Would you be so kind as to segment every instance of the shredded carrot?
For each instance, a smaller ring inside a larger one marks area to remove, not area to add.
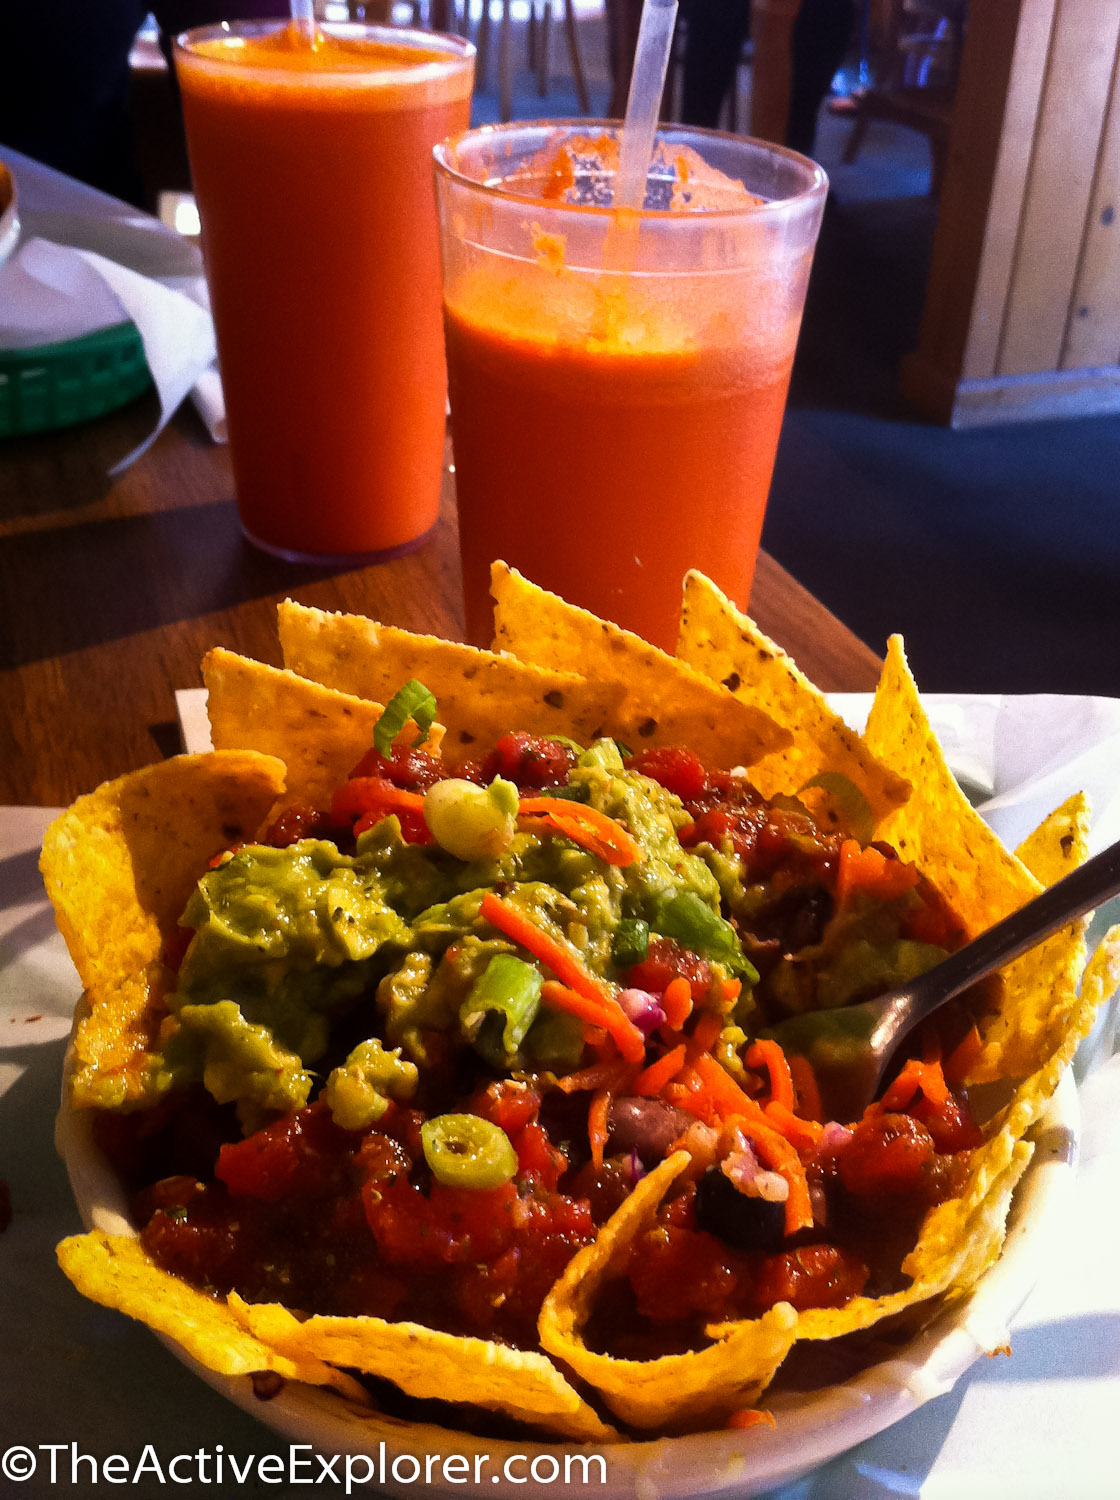
[[[684,1066],[686,1055],[686,1046],[682,1043],[667,1053],[640,1073],[634,1085],[635,1094],[645,1097],[655,1097],[660,1094],[664,1085],[674,1078]]]
[[[638,862],[642,857],[641,847],[618,821],[589,806],[560,798],[535,797],[520,799],[519,816],[523,823],[543,826],[570,839],[612,865],[625,866]]]
[[[768,1120],[802,1155],[807,1157],[814,1154],[820,1142],[824,1127],[818,1122],[799,1118],[783,1103],[774,1099],[765,1105],[764,1112]]]
[[[795,1112],[803,1119],[821,1122],[824,1111],[819,1086],[813,1069],[807,1058],[792,1053],[787,1059],[794,1085],[796,1101]]]
[[[773,1428],[777,1427],[774,1415],[769,1411],[761,1409],[752,1409],[748,1408],[731,1413],[727,1420],[728,1427],[738,1429],[747,1429],[761,1424]]]
[[[608,1088],[617,1093],[627,1091],[635,1075],[635,1065],[621,1059],[611,1043],[610,1055],[579,1071],[565,1076],[557,1080],[557,1088],[566,1093],[570,1093]]]
[[[631,1063],[642,1063],[645,1053],[645,1041],[641,1033],[626,1016],[616,1000],[610,995],[593,999],[568,986],[555,981],[546,980],[542,987],[542,1000],[553,1008],[567,1012],[583,1022],[586,1027],[603,1029],[614,1043],[624,1058]]]
[[[689,1042],[689,1050],[690,1056],[710,1053],[718,1040],[723,1027],[723,1018],[714,1012],[704,1011],[698,1018],[694,1026]]]
[[[717,1114],[724,1119],[739,1115],[752,1115],[759,1119],[763,1118],[760,1106],[744,1092],[711,1054],[706,1052],[691,1059],[693,1069],[697,1075]]]
[[[707,1125],[719,1124],[720,1116],[696,1071],[687,1063],[675,1078],[663,1087],[662,1097],[669,1103],[693,1115]]]
[[[609,1126],[608,1119],[612,1096],[609,1089],[603,1087],[594,1094],[588,1112],[588,1131],[593,1164],[597,1169],[602,1167],[605,1147],[609,1136]]]
[[[751,1142],[764,1166],[776,1171],[786,1180],[789,1190],[785,1205],[785,1232],[787,1237],[813,1225],[813,1215],[807,1179],[797,1150],[756,1108],[754,1113],[735,1118],[734,1123]]]
[[[795,1106],[794,1084],[789,1064],[779,1043],[772,1039],[757,1039],[747,1051],[744,1059],[748,1068],[763,1069],[768,1073],[771,1100],[780,1103],[792,1114]]]
[[[742,991],[742,980],[735,978],[725,979],[718,976],[713,976],[707,997],[711,1007],[726,1016],[734,1007]]]
[[[894,899],[914,887],[919,877],[916,869],[900,860],[889,858],[873,847],[862,848],[857,841],[849,839],[843,842],[840,850],[837,873],[837,896],[839,904],[843,905],[857,892],[862,891],[886,901]]]
[[[668,985],[661,999],[661,1005],[665,1015],[667,1024],[674,1030],[679,1031],[691,1013],[693,1006],[691,988],[688,980],[682,976],[676,976]]]
[[[920,1091],[934,1107],[946,1103],[950,1096],[940,1063],[927,1063],[917,1059],[910,1059],[879,1101],[882,1108],[887,1111],[903,1109],[911,1101],[915,1093]]]
[[[976,1025],[973,1025],[945,1062],[943,1072],[947,1080],[953,1083],[961,1083],[973,1069],[983,1050],[983,1041]]]
[[[921,1038],[922,1046],[922,1060],[927,1063],[940,1063],[942,1059],[942,1050],[941,1039],[937,1032],[931,1027],[927,1026],[923,1030]]]
[[[487,891],[481,902],[480,915],[526,950],[557,975],[561,983],[557,988],[573,999],[566,999],[555,991],[549,996],[550,982],[545,982],[544,997],[557,1008],[564,1009],[589,1025],[602,1027],[612,1037],[623,1057],[632,1062],[643,1061],[645,1052],[645,1040],[640,1030],[628,1018],[606,982],[591,972],[571,949],[541,928],[516,907]],[[587,1002],[577,1009],[575,999]]]

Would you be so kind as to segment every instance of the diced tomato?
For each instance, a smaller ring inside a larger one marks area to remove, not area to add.
[[[499,1126],[512,1139],[528,1125],[537,1119],[542,1098],[538,1090],[511,1080],[500,1080],[475,1093],[464,1107],[465,1112],[476,1114]]]
[[[376,748],[369,749],[350,773],[351,778],[380,778],[388,780],[400,789],[424,792],[446,775],[442,760],[423,750],[394,746],[392,756],[386,759]]]
[[[935,1105],[923,1096],[907,1112],[926,1128],[933,1140],[936,1150],[940,1153],[954,1153],[973,1149],[983,1141],[983,1133],[972,1118],[964,1101],[959,1095],[951,1094],[941,1105]]]
[[[699,813],[694,822],[680,830],[679,839],[683,847],[690,848],[704,842],[719,850],[729,849],[744,860],[750,856],[757,842],[761,820],[757,814],[719,809]]]
[[[333,819],[327,814],[304,805],[295,804],[283,810],[264,835],[262,842],[275,848],[286,848],[304,838],[327,837],[337,830]]]
[[[515,783],[518,787],[543,788],[566,785],[578,754],[573,747],[552,739],[516,731],[502,736],[483,765],[483,781],[488,782],[498,775]]]
[[[717,1319],[730,1313],[747,1266],[746,1257],[706,1232],[662,1224],[640,1237],[632,1248],[628,1274],[635,1292],[639,1313],[654,1322],[678,1321],[698,1313],[708,1319]]]
[[[210,1188],[191,1203],[189,1217],[169,1206],[154,1213],[141,1232],[140,1238],[145,1251],[165,1269],[188,1280],[223,1285],[232,1284],[242,1247],[235,1229],[231,1227],[225,1194]]]
[[[520,1176],[530,1178],[548,1191],[554,1191],[560,1178],[567,1169],[568,1161],[563,1151],[552,1145],[546,1132],[539,1124],[531,1123],[524,1127],[515,1143],[518,1159]]]
[[[353,825],[353,833],[357,835],[376,824],[381,819],[392,814],[398,817],[405,842],[417,844],[430,844],[434,842],[424,819],[421,793],[402,790],[384,777],[353,778],[342,785],[333,795],[331,814],[335,821],[344,826]]]
[[[337,1127],[324,1106],[313,1105],[274,1122],[240,1142],[222,1146],[214,1173],[234,1197],[250,1197],[273,1203],[289,1197],[319,1197],[338,1190],[340,1173],[356,1146],[358,1137]]]
[[[624,986],[662,995],[673,979],[679,976],[688,980],[694,1001],[701,1001],[707,993],[711,983],[711,967],[708,961],[677,943],[674,939],[654,935],[650,940],[646,959],[627,970],[624,976]]]
[[[666,746],[643,750],[626,762],[627,768],[650,778],[687,803],[703,795],[707,785],[707,773],[701,761],[692,751],[679,747]]]
[[[935,1145],[931,1132],[919,1121],[903,1113],[868,1114],[856,1127],[850,1141],[839,1158],[839,1175],[848,1191],[858,1196],[913,1193],[921,1188],[923,1175],[932,1163],[935,1155]]]
[[[798,1312],[813,1308],[840,1307],[862,1292],[869,1275],[868,1268],[851,1253],[831,1245],[811,1245],[762,1258],[755,1267],[754,1296],[760,1311],[773,1307],[779,1301],[789,1302]]]

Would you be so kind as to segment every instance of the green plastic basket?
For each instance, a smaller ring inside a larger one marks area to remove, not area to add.
[[[128,321],[73,340],[28,349],[0,350],[0,438],[36,434],[80,423],[116,409],[142,394],[153,383],[136,325]]]

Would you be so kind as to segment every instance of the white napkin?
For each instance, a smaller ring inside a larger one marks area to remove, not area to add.
[[[209,370],[217,354],[210,312],[194,298],[90,250],[75,249],[40,238],[29,238],[0,270],[0,348],[21,349],[70,340],[131,319],[137,327],[160,400],[161,415],[154,432],[110,471],[116,475],[144,452],[203,373]]]

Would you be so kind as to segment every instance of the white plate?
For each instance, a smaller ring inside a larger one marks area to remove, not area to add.
[[[222,1377],[200,1366],[168,1339],[167,1347],[214,1388],[294,1443],[307,1443],[326,1454],[369,1455],[376,1487],[403,1495],[417,1492],[411,1455],[424,1465],[429,1455],[465,1455],[470,1461],[472,1478],[466,1483],[442,1483],[438,1461],[429,1482],[419,1481],[425,1494],[452,1497],[524,1497],[526,1478],[559,1485],[565,1493],[580,1486],[578,1465],[565,1485],[565,1461],[577,1454],[603,1454],[604,1483],[592,1464],[593,1492],[607,1500],[669,1500],[698,1495],[744,1500],[805,1473],[904,1418],[927,1401],[948,1391],[977,1358],[1009,1344],[1008,1326],[1040,1274],[1050,1238],[1067,1205],[1075,1171],[1079,1122],[1076,1091],[1067,1073],[1034,1135],[1038,1149],[1015,1195],[1004,1254],[968,1298],[948,1308],[892,1358],[844,1382],[805,1395],[776,1395],[766,1403],[778,1419],[775,1429],[727,1430],[599,1448],[527,1440],[513,1442],[400,1420],[354,1407],[333,1393],[289,1382],[270,1402],[256,1398],[249,1377]],[[57,1121],[56,1138],[84,1224],[113,1233],[130,1232],[118,1183],[89,1140],[88,1116],[72,1113],[64,1102]],[[355,1458],[354,1478],[365,1478],[367,1467]]]

